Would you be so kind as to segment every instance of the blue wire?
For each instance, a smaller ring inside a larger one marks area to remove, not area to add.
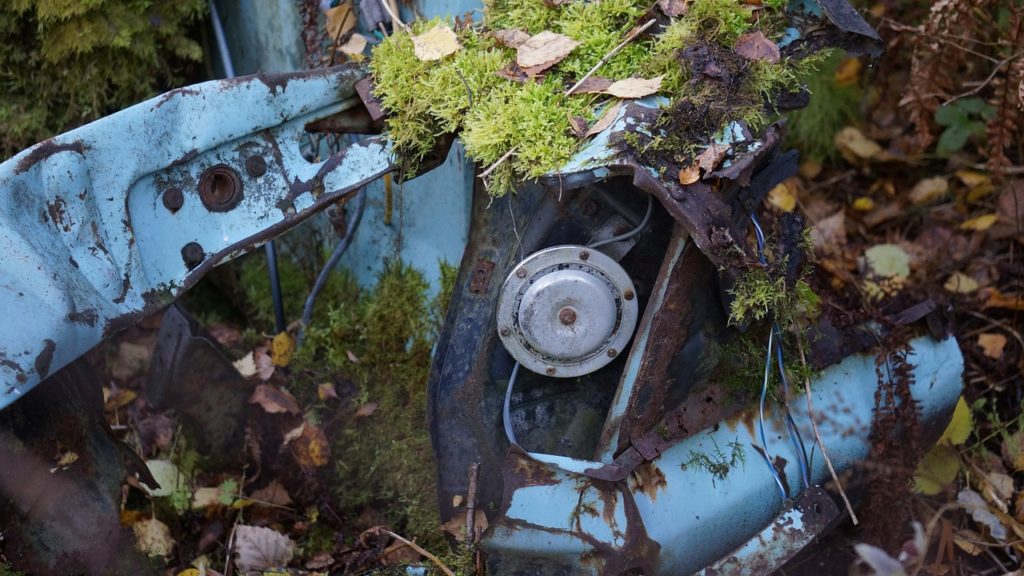
[[[790,438],[799,456],[798,461],[800,469],[802,481],[805,488],[810,488],[808,464],[806,452],[803,441],[788,406],[785,402],[789,397],[789,390],[788,379],[785,373],[782,347],[781,344],[776,346],[776,353],[779,371],[783,388],[783,395],[787,427]],[[773,322],[773,331],[778,331],[781,339],[781,330],[776,322]]]
[[[759,406],[759,417],[758,421],[760,438],[762,446],[762,454],[775,481],[779,489],[781,498],[784,502],[788,497],[778,472],[774,466],[768,451],[768,446],[766,440],[764,421],[764,411],[768,387],[769,375],[771,364],[771,348],[774,334],[774,330],[769,337],[769,345],[766,360],[764,376],[761,390]]]

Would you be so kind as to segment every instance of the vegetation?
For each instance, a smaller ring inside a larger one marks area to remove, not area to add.
[[[75,2],[60,0],[8,0],[0,4],[0,126],[0,158],[5,158],[34,143],[130,105],[180,83],[188,67],[202,59],[202,47],[186,33],[204,15],[205,0],[94,0]]]

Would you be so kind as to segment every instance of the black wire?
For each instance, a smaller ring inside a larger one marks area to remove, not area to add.
[[[272,303],[275,317],[275,333],[279,333],[284,332],[287,328],[282,294],[280,277],[278,267],[277,254],[273,241],[269,241],[264,245],[264,249],[267,262],[270,283]]]
[[[301,346],[305,336],[305,330],[311,320],[316,299],[319,293],[326,284],[330,275],[351,243],[365,210],[367,192],[364,187],[356,193],[354,200],[354,210],[347,223],[345,236],[341,239],[319,274],[315,283],[305,303],[299,329],[296,345]]]

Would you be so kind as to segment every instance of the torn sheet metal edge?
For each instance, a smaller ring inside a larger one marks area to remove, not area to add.
[[[492,523],[482,542],[493,569],[513,575],[531,570],[560,568],[583,574],[615,575],[626,569],[639,569],[648,574],[691,574],[705,568],[744,544],[771,523],[784,508],[774,480],[761,463],[756,432],[756,410],[748,410],[669,448],[652,461],[639,465],[626,481],[606,482],[579,474],[593,464],[550,455],[540,460],[511,453],[506,469],[502,514]],[[874,355],[852,356],[822,372],[812,386],[817,424],[837,470],[845,470],[869,455],[877,376]],[[954,338],[937,341],[923,336],[910,342],[914,381],[910,389],[920,408],[923,427],[936,437],[948,420],[962,389],[962,356]],[[794,449],[787,439],[781,413],[776,410],[767,415],[769,453],[777,456],[777,468],[790,487],[800,484]],[[803,437],[813,438],[803,397],[794,398],[790,407]],[[714,471],[698,465],[694,455],[730,460],[727,471]],[[812,459],[811,483],[822,483],[830,476],[821,458]],[[714,492],[715,498],[692,498],[692,493]]]
[[[392,168],[388,143],[370,138],[316,164],[304,160],[298,148],[305,123],[337,113],[355,103],[353,84],[367,73],[361,68],[344,66],[308,72],[253,76],[210,82],[175,90],[39,144],[0,165],[0,249],[6,256],[0,264],[0,307],[10,325],[0,353],[0,409],[11,403],[41,380],[110,335],[173,300],[217,264],[249,250],[292,227],[309,216]],[[221,174],[204,187],[212,171]]]

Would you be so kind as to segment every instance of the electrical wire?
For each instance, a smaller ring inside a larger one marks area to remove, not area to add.
[[[346,232],[337,245],[330,257],[321,270],[312,289],[305,302],[296,343],[297,347],[301,346],[305,337],[305,330],[311,321],[316,298],[325,285],[331,274],[346,251],[355,235],[365,210],[367,193],[365,187],[355,193],[354,204],[354,210],[346,224]]]
[[[776,480],[781,489],[781,482],[767,452],[767,447],[764,429],[764,406],[766,399],[770,370],[772,362],[773,345],[775,345],[775,353],[783,389],[783,409],[787,423],[787,432],[797,452],[802,484],[805,489],[810,487],[809,468],[810,468],[805,446],[788,406],[789,390],[788,379],[785,373],[783,354],[781,342],[774,344],[774,335],[778,333],[781,341],[782,332],[777,322],[773,320],[766,356],[764,380],[762,386],[760,401],[759,424],[760,434],[765,456]],[[758,260],[763,265],[767,264],[765,252],[765,235],[755,214],[751,214],[750,219],[754,227],[757,245]],[[786,493],[783,489],[783,500]]]
[[[648,224],[653,213],[653,197],[648,194],[648,200],[647,209],[645,215],[637,227],[632,230],[616,236],[602,240],[597,241],[593,241],[586,246],[595,249],[605,245],[630,239],[640,233]]]
[[[778,472],[773,464],[772,459],[768,451],[768,445],[766,439],[764,420],[764,412],[766,401],[771,363],[771,348],[773,343],[774,329],[769,336],[768,350],[760,396],[759,407],[758,425],[761,444],[761,453],[780,492],[781,499],[784,501],[788,498],[785,489]]]
[[[511,422],[511,400],[513,388],[520,366],[519,362],[515,362],[510,375],[504,400],[502,413],[504,430],[509,443],[514,446],[519,446]]]

